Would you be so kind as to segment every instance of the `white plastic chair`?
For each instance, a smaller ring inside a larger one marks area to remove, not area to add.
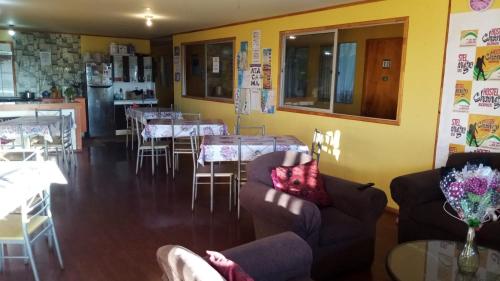
[[[312,157],[312,158],[316,160],[319,167],[319,165],[320,156],[322,148],[322,144],[324,136],[318,129],[315,129],[313,133],[313,137],[312,141],[310,154]]]
[[[19,259],[28,260],[32,269],[35,281],[40,281],[31,245],[40,237],[47,236],[50,247],[54,246],[61,270],[64,268],[63,261],[57,236],[50,208],[50,191],[43,191],[28,199],[21,207],[21,214],[14,213],[9,215],[4,219],[0,219],[0,271],[2,271],[5,259]],[[5,246],[14,244],[23,246],[23,254],[19,256],[6,255],[4,249]]]

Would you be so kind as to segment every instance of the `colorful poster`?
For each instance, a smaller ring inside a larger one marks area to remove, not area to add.
[[[475,83],[472,90],[472,94],[470,108],[471,112],[483,114],[490,114],[496,111],[500,111],[500,92],[499,94],[500,86],[500,81],[493,81],[491,82],[479,82]]]
[[[500,132],[499,128],[500,124],[500,116],[496,116],[482,115],[470,114],[469,119],[467,133],[466,144],[470,147],[477,147],[489,149],[500,149]]]
[[[259,89],[250,89],[251,103],[251,110],[261,112],[261,90]]]
[[[248,66],[248,42],[246,41],[242,41],[240,44],[240,51],[238,55],[238,70],[247,70]]]
[[[500,46],[487,46],[483,47],[478,47],[476,53],[476,58],[474,68],[474,80],[480,81],[483,80],[500,80]]]
[[[262,90],[262,96],[261,100],[262,112],[264,113],[271,114],[275,113],[275,95],[273,90],[269,90],[265,89],[267,90]]]
[[[475,11],[451,14],[449,24],[441,105],[435,160],[435,166],[440,167],[445,165],[450,153],[467,152],[500,152],[500,138],[499,134],[500,110],[500,9],[496,8],[479,13]]]
[[[254,30],[252,33],[252,63],[255,64],[260,64],[261,40],[261,31],[259,30]]]
[[[262,71],[263,89],[272,89],[271,65],[271,57],[272,51],[270,48],[267,48],[263,49],[263,58]]]
[[[453,107],[453,111],[456,112],[469,112],[471,98],[472,86],[472,81],[459,80],[456,82],[455,89],[455,93]]]
[[[484,33],[481,38],[481,40],[482,44],[487,46],[494,45],[500,45],[500,27],[494,27],[484,32]]]
[[[460,40],[460,45],[461,47],[470,46],[476,46],[477,44],[478,31],[477,29],[475,30],[465,30],[461,31]]]
[[[238,114],[250,114],[250,101],[251,103],[250,90],[248,89],[241,89],[237,88],[235,91],[235,112]]]

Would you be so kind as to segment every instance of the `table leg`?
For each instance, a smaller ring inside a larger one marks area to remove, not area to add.
[[[155,138],[151,137],[151,159],[152,171],[152,175],[154,175],[155,169],[155,158],[154,143],[154,139]]]
[[[44,157],[45,161],[48,161],[48,152],[47,141],[44,137]]]
[[[213,197],[214,179],[214,161],[210,162],[210,210],[212,214],[213,212]]]

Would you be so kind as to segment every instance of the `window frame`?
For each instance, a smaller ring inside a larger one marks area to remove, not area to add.
[[[338,29],[334,28],[330,29],[325,29],[319,30],[315,29],[309,30],[304,30],[297,32],[290,32],[285,36],[281,35],[280,42],[280,71],[282,79],[280,79],[280,88],[279,92],[284,93],[285,86],[285,82],[286,56],[286,42],[288,37],[292,35],[298,36],[303,35],[309,35],[329,33],[334,33],[334,39],[332,59],[332,69],[333,73],[336,73],[337,61],[338,37]],[[336,83],[336,75],[332,75],[331,79],[330,94],[330,102],[329,109],[315,108],[302,106],[292,105],[285,105],[285,94],[279,96],[279,107],[283,107],[293,109],[315,112],[331,113],[334,109],[334,95]]]
[[[279,67],[278,78],[280,86],[277,90],[277,111],[296,113],[351,120],[399,126],[401,121],[403,99],[404,77],[406,62],[407,44],[409,24],[409,17],[406,16],[379,20],[356,22],[327,26],[315,27],[280,31],[279,46]],[[284,93],[282,90],[282,83],[284,83],[284,74],[282,71],[282,59],[284,54],[283,45],[283,38],[295,34],[302,32],[320,31],[323,30],[358,28],[369,27],[379,25],[389,25],[392,24],[403,24],[403,32],[402,37],[403,41],[402,48],[401,66],[400,73],[396,119],[387,119],[339,113],[334,113],[333,111],[325,112],[314,110],[305,110],[302,106],[301,108],[282,105],[282,96]]]
[[[208,82],[207,76],[208,74],[207,68],[208,66],[207,49],[207,45],[211,44],[226,43],[232,43],[232,57],[233,63],[232,72],[232,76],[233,90],[235,85],[236,77],[235,65],[236,61],[235,49],[236,43],[236,37],[229,37],[225,38],[221,38],[209,40],[186,42],[181,44],[180,50],[181,54],[181,82],[181,97],[184,98],[213,101],[227,103],[234,103],[234,91],[231,92],[231,98],[225,97],[217,97],[209,96],[207,88]],[[190,45],[203,45],[204,47],[204,82],[204,96],[202,97],[187,94],[186,88],[186,69],[187,71],[186,62],[186,46]]]
[[[15,97],[18,95],[17,90],[16,78],[15,55],[14,45],[12,41],[1,41],[0,39],[0,43],[5,44],[10,44],[12,63],[12,67],[13,85],[13,95],[11,96],[2,96],[0,95],[2,97]]]

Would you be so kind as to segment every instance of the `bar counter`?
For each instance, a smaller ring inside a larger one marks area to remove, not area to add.
[[[82,138],[85,132],[87,132],[87,122],[86,103],[85,98],[76,98],[74,102],[66,102],[62,99],[44,99],[40,101],[6,102],[4,103],[0,103],[0,118],[24,116],[34,115],[35,109],[42,110],[55,110],[62,109],[64,114],[66,114],[65,112],[73,112],[74,123],[76,124],[75,135],[76,151],[82,151]]]

